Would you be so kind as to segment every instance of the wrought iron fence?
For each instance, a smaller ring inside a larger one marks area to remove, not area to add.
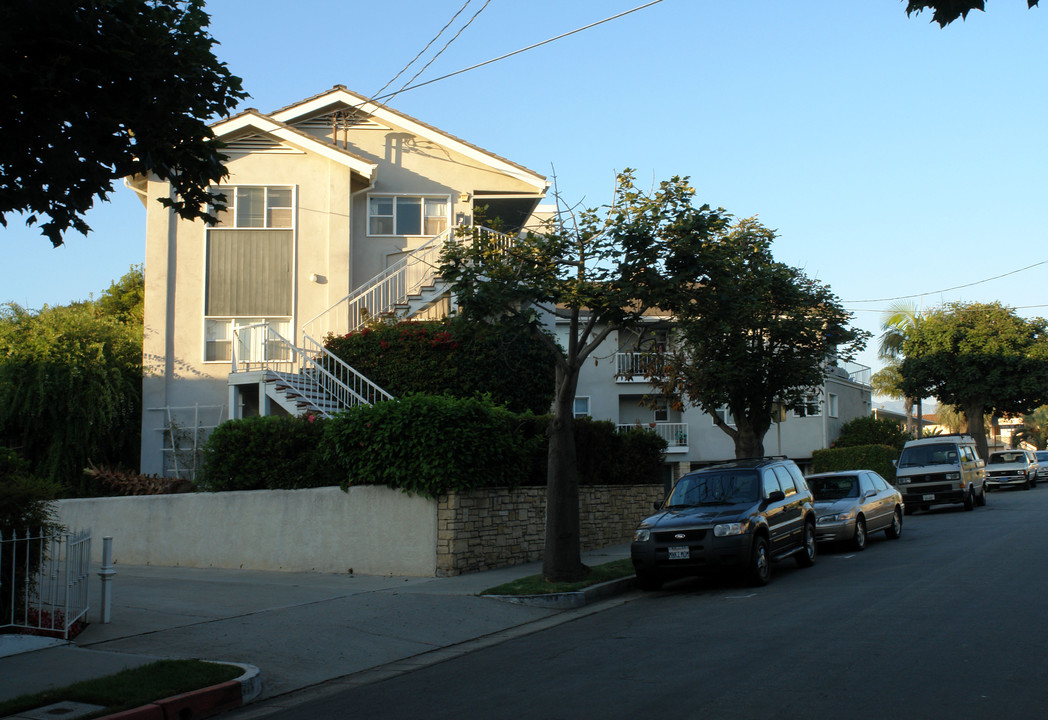
[[[42,530],[17,530],[9,535],[0,534],[0,629],[15,628],[25,633],[69,639],[71,628],[85,619],[89,609],[88,594],[91,534],[89,530],[73,533]]]

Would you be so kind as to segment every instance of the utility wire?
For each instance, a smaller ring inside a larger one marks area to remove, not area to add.
[[[473,0],[467,0],[462,6],[453,16],[443,28],[429,41],[424,48],[389,81],[372,96],[376,97],[381,93],[407,71],[439,38],[452,24]]]
[[[977,281],[940,290],[901,296],[866,300],[854,300],[844,301],[844,304],[856,304],[863,303],[884,302],[900,300],[944,293],[981,284],[1022,272],[1038,266],[1048,264],[1048,260],[1044,260],[1003,274]]]
[[[652,1],[639,6],[548,39],[503,55],[439,77],[420,83],[403,87],[395,93],[384,96],[378,96],[373,100],[381,100],[406,91],[419,88],[496,62],[569,36],[619,18],[632,13],[663,2],[663,0],[652,0]]]

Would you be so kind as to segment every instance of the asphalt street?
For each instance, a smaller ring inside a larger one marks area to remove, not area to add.
[[[966,513],[958,505],[906,517],[902,539],[890,542],[879,532],[863,553],[823,545],[815,567],[801,570],[790,560],[774,566],[771,585],[755,590],[724,580],[682,580],[654,593],[635,592],[603,604],[603,611],[579,614],[578,619],[387,680],[348,687],[331,684],[276,703],[263,702],[229,714],[233,718],[277,717],[288,720],[326,718],[610,718],[663,717],[696,718],[984,718],[1048,716],[1048,532],[1048,486],[992,493],[987,506]]]

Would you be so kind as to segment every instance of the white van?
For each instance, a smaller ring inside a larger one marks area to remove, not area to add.
[[[896,462],[896,484],[903,496],[907,515],[918,507],[924,510],[934,504],[963,503],[966,510],[972,510],[977,505],[986,505],[986,473],[984,460],[979,458],[973,438],[968,435],[953,434],[929,437],[907,442]]]

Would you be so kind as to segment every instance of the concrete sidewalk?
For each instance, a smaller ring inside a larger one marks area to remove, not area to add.
[[[481,590],[542,571],[540,562],[448,578],[418,578],[208,569],[118,566],[114,580],[111,624],[97,623],[97,580],[93,581],[89,627],[72,643],[19,636],[0,636],[0,700],[109,674],[164,658],[189,658],[245,664],[259,668],[263,700],[399,661],[434,662],[451,653],[468,651],[468,643],[553,617],[563,612],[562,607],[538,606],[475,596]],[[629,557],[628,543],[584,554],[583,561],[590,566]]]

